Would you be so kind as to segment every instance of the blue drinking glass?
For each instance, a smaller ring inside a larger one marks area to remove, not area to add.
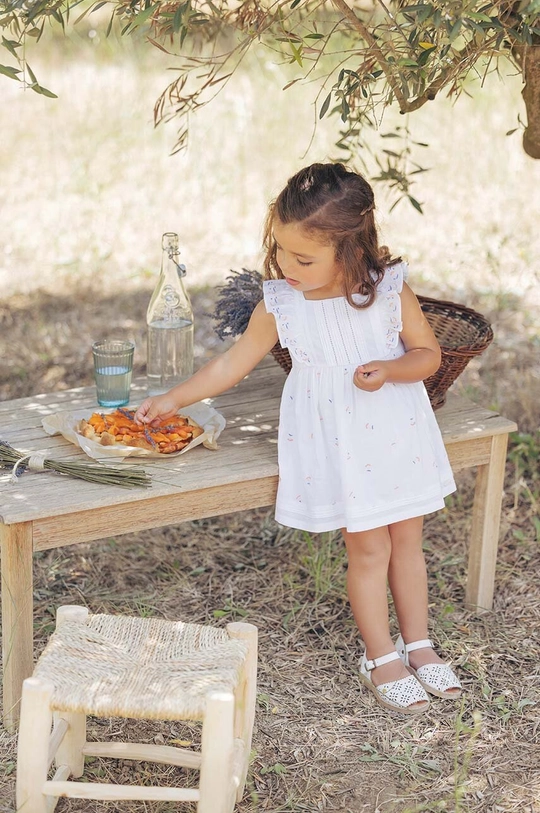
[[[130,341],[116,340],[101,340],[93,343],[92,347],[94,363],[94,371],[97,393],[98,404],[104,407],[118,407],[128,404],[129,399],[133,365],[134,343]]]

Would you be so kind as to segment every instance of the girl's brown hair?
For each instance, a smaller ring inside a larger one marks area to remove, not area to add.
[[[315,238],[334,247],[336,260],[342,268],[345,293],[348,302],[355,307],[368,307],[373,303],[377,286],[383,276],[387,266],[397,262],[399,258],[392,259],[386,246],[379,246],[377,230],[374,217],[375,202],[372,188],[362,176],[347,169],[340,163],[315,163],[294,175],[270,207],[264,229],[265,262],[265,279],[284,278],[276,258],[276,243],[273,236],[273,223],[276,218],[283,224],[297,223]],[[367,297],[360,305],[352,300],[352,293],[359,293]]]

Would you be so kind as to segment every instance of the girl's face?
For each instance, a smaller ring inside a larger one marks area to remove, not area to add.
[[[319,299],[342,295],[343,291],[341,270],[335,259],[334,246],[317,241],[297,223],[284,224],[276,217],[273,223],[273,236],[277,247],[276,256],[277,263],[289,285],[302,292],[308,293],[307,299]],[[310,296],[311,291],[314,295]]]

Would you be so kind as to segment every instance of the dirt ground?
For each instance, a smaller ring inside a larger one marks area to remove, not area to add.
[[[467,302],[487,314],[496,326],[496,341],[480,360],[472,362],[456,386],[463,392],[517,420],[523,434],[513,439],[508,461],[494,610],[479,616],[463,608],[473,489],[472,473],[459,476],[459,488],[444,511],[426,520],[425,544],[430,584],[432,634],[441,652],[455,663],[466,691],[459,703],[435,699],[428,713],[416,719],[398,718],[381,709],[358,681],[357,666],[362,647],[348,607],[345,589],[345,561],[341,541],[332,533],[311,537],[277,526],[269,510],[250,511],[39,553],[35,558],[35,640],[38,653],[52,630],[55,608],[62,603],[83,603],[96,612],[132,613],[223,624],[236,618],[254,622],[260,631],[258,703],[252,763],[245,797],[238,813],[339,811],[346,813],[418,813],[423,810],[480,813],[530,813],[540,810],[539,714],[540,596],[536,577],[540,566],[538,504],[540,485],[538,470],[540,401],[537,336],[538,317],[516,299],[501,300],[485,294]],[[116,295],[98,300],[90,289],[60,297],[38,292],[0,300],[0,398],[9,398],[92,383],[89,344],[115,323],[115,335],[134,338],[138,348],[144,347],[144,316],[150,290],[123,293],[120,323]],[[89,739],[136,739],[148,742],[198,741],[198,727],[165,722],[153,724],[121,720],[89,720]],[[178,783],[180,769],[93,758],[86,769],[87,780]],[[196,351],[198,364],[222,347],[209,318],[216,292],[204,288],[193,294],[197,322]],[[0,728],[0,812],[14,811],[16,740]],[[99,803],[60,800],[58,813],[121,811],[160,813],[174,809],[166,803]],[[135,370],[142,373],[144,360],[139,350]]]

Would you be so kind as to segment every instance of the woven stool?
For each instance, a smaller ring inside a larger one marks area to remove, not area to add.
[[[59,797],[101,800],[144,800],[197,802],[197,813],[230,813],[243,794],[248,766],[256,700],[257,630],[252,624],[231,623],[224,629],[158,619],[89,614],[85,607],[67,606],[58,608],[56,629],[35,667],[33,676],[23,682],[17,768],[17,812],[24,813],[52,813]],[[151,744],[86,742],[86,715],[163,720],[202,720],[201,751]],[[70,781],[83,775],[85,756],[145,760],[201,770],[198,788],[187,788],[105,784]],[[56,772],[50,782],[46,779],[54,761]]]

